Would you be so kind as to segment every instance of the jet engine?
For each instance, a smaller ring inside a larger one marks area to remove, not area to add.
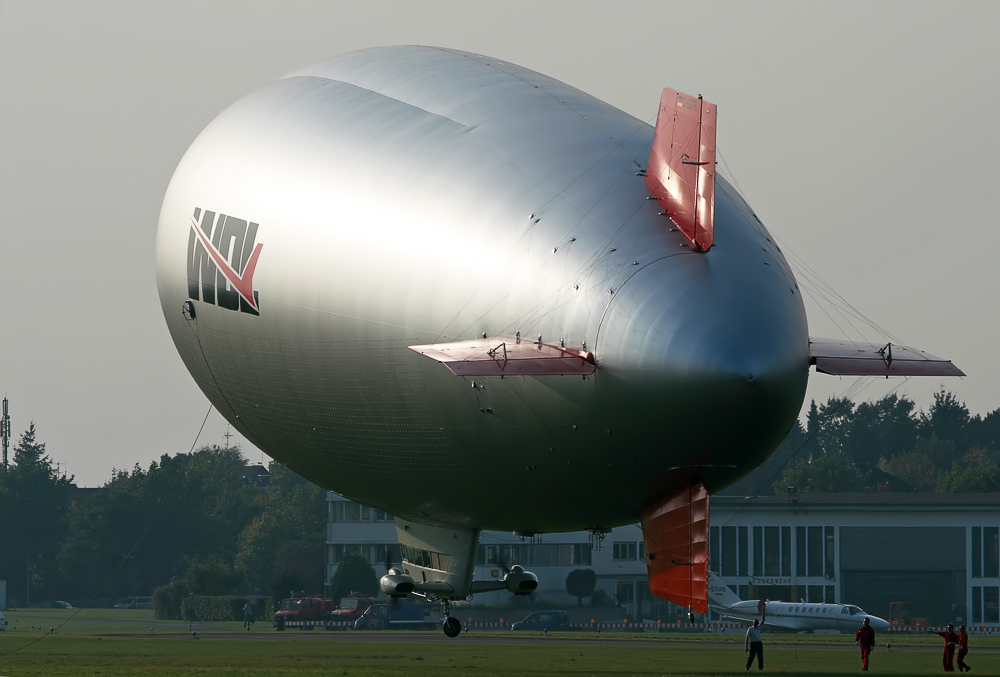
[[[404,597],[414,590],[414,582],[411,576],[404,574],[399,568],[390,568],[387,574],[380,579],[380,588],[382,592],[393,597]],[[537,587],[537,578],[533,586]]]
[[[514,565],[509,572],[505,575],[503,579],[508,591],[516,595],[528,595],[537,588],[539,583],[536,575],[530,572],[526,572],[520,565]]]

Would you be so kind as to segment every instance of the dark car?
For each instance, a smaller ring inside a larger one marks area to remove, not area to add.
[[[512,624],[511,629],[515,631],[520,630],[566,630],[570,629],[569,615],[567,611],[538,611],[530,613],[523,621]]]

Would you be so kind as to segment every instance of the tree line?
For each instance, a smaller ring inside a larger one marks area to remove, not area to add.
[[[7,580],[8,605],[55,598],[102,607],[126,595],[147,595],[162,585],[177,603],[182,596],[246,594],[285,597],[290,590],[320,591],[324,585],[326,504],[323,490],[272,461],[267,482],[259,482],[238,448],[203,447],[194,452],[165,455],[145,468],[115,471],[101,488],[84,496],[69,477],[58,473],[32,423],[15,446],[11,468],[0,470],[0,580]],[[891,394],[875,401],[858,403],[834,396],[822,404],[811,402],[804,424],[797,422],[773,458],[735,487],[741,493],[755,493],[766,487],[781,495],[794,486],[797,492],[877,490],[888,482],[894,491],[1000,491],[1000,409],[976,416],[952,393],[941,389],[927,411],[918,410],[912,399]],[[375,573],[358,561],[358,580],[370,581]],[[334,587],[361,585],[351,576]]]
[[[56,598],[82,605],[109,606],[118,598],[133,595],[149,596],[157,586],[172,585],[186,594],[215,595],[244,594],[287,596],[288,590],[321,590],[324,582],[326,505],[324,491],[274,461],[263,478],[248,471],[248,464],[238,448],[203,447],[194,452],[165,455],[145,468],[114,470],[110,479],[97,491],[80,490],[53,466],[32,422],[15,445],[11,467],[0,471],[0,577],[7,581],[8,606]]]
[[[918,410],[913,399],[891,393],[876,401],[856,403],[846,398],[831,397],[824,404],[810,403],[804,427],[798,420],[771,464],[782,463],[783,468],[773,486],[775,494],[785,494],[792,486],[800,493],[823,491],[872,491],[888,485],[893,491],[1000,492],[1000,407],[983,416],[971,414],[965,404],[950,392],[942,389],[934,394],[933,402],[926,411]]]

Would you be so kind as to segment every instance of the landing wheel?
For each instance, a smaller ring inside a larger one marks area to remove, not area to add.
[[[445,635],[451,638],[458,636],[461,632],[461,622],[456,618],[448,616],[444,621],[442,628]]]

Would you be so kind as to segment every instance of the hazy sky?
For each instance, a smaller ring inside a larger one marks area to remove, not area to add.
[[[1000,232],[997,158],[1000,147],[1000,2],[500,2],[90,2],[0,1],[0,390],[11,399],[13,429],[19,434],[33,420],[52,458],[87,487],[106,482],[113,467],[144,466],[163,453],[188,451],[208,406],[168,338],[157,297],[154,274],[154,237],[162,195],[176,164],[198,132],[233,100],[295,68],[353,49],[390,44],[441,45],[493,55],[560,79],[645,120],[653,121],[663,86],[703,95],[719,106],[718,143],[726,168],[787,254],[806,265],[860,312],[903,342],[952,359],[970,375],[963,380],[874,380],[864,383],[812,374],[808,399],[860,390],[859,399],[877,398],[897,388],[925,408],[942,382],[979,414],[1000,407],[1000,354],[997,349]],[[852,329],[829,303],[808,303],[812,335],[880,340],[877,331]],[[213,412],[200,442],[224,444],[225,421]],[[247,456],[259,461],[261,452],[245,445]]]

